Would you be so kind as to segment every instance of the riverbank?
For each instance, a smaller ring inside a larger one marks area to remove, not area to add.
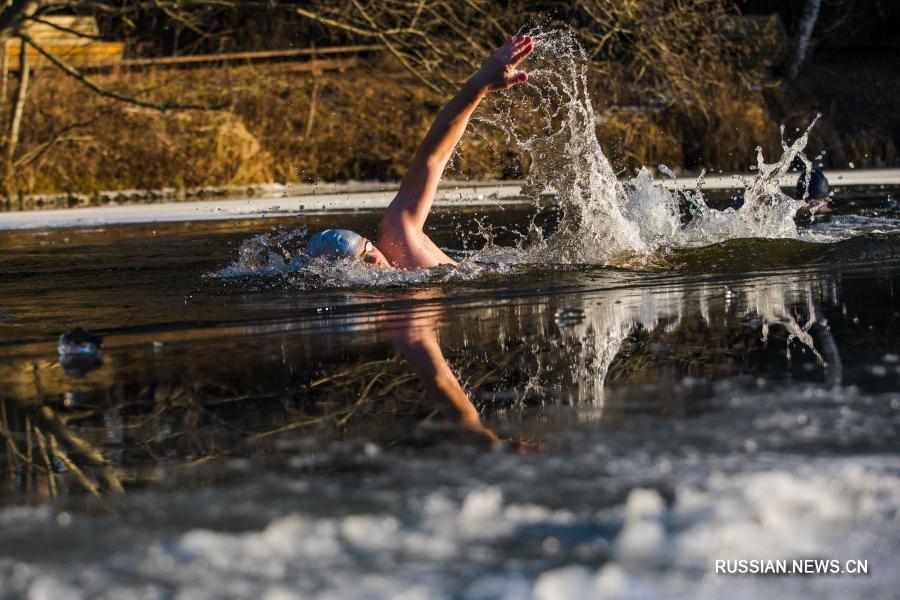
[[[141,194],[137,191],[107,192],[100,196],[104,200],[102,205],[88,205],[76,208],[13,211],[0,214],[0,230],[93,226],[163,222],[177,222],[282,217],[313,212],[337,213],[386,207],[394,196],[398,183],[349,182],[340,184],[298,185],[263,184],[256,186],[237,186],[231,189],[197,190],[184,197],[198,199],[182,201],[154,201],[160,197],[165,198],[166,190]],[[520,195],[521,180],[472,182],[448,181],[442,184],[435,201],[435,207],[474,207],[521,203],[525,201]],[[843,186],[900,186],[900,169],[832,170],[829,175],[832,186],[838,194]],[[712,192],[735,191],[742,189],[741,177],[752,178],[752,173],[738,174],[711,175],[704,178],[701,189]],[[697,184],[696,174],[685,174],[676,180],[665,178],[657,181],[669,189],[694,189]],[[795,174],[789,174],[780,181],[783,188],[792,189],[795,184]],[[236,196],[227,196],[232,191]]]
[[[50,71],[36,71],[23,118],[19,153],[0,208],[15,210],[100,205],[129,201],[150,202],[255,196],[271,185],[312,186],[307,182],[359,180],[393,181],[399,178],[443,101],[385,57],[370,57],[359,69],[314,75],[292,71],[289,65],[269,64],[252,67],[156,72],[110,73],[96,76],[101,84],[124,92],[202,102],[224,102],[228,108],[218,111],[159,112],[109,101]],[[755,146],[761,146],[768,157],[780,153],[779,126],[784,123],[789,138],[797,128],[805,128],[819,111],[824,114],[811,132],[807,155],[820,157],[826,169],[897,167],[897,120],[890,108],[900,77],[884,57],[862,57],[834,63],[821,61],[809,69],[818,86],[814,92],[767,86],[710,98],[707,117],[688,117],[678,102],[639,104],[598,73],[590,77],[599,140],[616,170],[630,172],[637,166],[664,164],[675,170],[741,171],[755,162]],[[485,122],[473,123],[447,173],[459,179],[519,179],[530,169],[529,158],[504,134]],[[361,87],[357,81],[362,71],[380,73]],[[853,80],[853,86],[822,87],[831,81]],[[486,116],[494,110],[488,101],[481,111]],[[101,190],[135,190],[110,193]]]

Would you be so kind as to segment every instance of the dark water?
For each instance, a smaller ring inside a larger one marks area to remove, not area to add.
[[[812,229],[839,242],[744,240],[666,254],[648,271],[568,265],[494,268],[464,278],[443,273],[412,283],[374,287],[311,286],[301,274],[217,278],[250,235],[271,230],[273,221],[109,227],[98,230],[0,233],[0,394],[3,443],[0,521],[0,595],[47,597],[433,597],[514,598],[755,596],[770,589],[791,594],[891,596],[897,583],[893,568],[900,538],[900,239],[891,206],[876,213],[848,205],[841,215]],[[487,448],[484,437],[444,420],[407,362],[410,340],[437,348],[502,446]],[[869,576],[754,578],[714,576],[714,559],[809,558],[868,559]],[[102,336],[102,353],[63,361],[56,350],[59,335],[77,326]],[[439,244],[461,252],[473,213],[437,214],[432,234]],[[511,241],[524,212],[511,210],[488,215],[500,242]],[[341,223],[372,236],[374,215],[341,216]]]

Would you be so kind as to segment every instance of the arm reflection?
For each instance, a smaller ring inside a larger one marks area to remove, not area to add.
[[[482,424],[477,410],[450,367],[442,353],[435,330],[435,323],[438,312],[434,310],[426,312],[421,311],[399,321],[397,329],[393,330],[390,335],[392,342],[408,363],[423,385],[427,399],[437,407],[445,419],[467,437],[471,437],[475,442],[490,445],[498,444],[500,440],[496,434]]]

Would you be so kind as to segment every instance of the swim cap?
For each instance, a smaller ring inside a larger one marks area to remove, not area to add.
[[[353,231],[342,229],[328,229],[315,234],[307,243],[307,255],[313,258],[323,256],[334,258],[352,258],[358,255],[361,247],[364,242],[364,238]]]
[[[806,181],[807,177],[806,172],[801,175],[798,181],[796,190],[798,197],[802,199],[806,196],[806,190],[809,190],[808,199],[820,200],[825,199],[828,195],[830,190],[827,178],[821,168],[815,167],[812,171],[809,179],[808,186]]]

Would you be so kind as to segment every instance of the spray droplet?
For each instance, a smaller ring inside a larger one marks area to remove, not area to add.
[[[669,168],[666,165],[660,164],[657,168],[658,171],[674,180],[678,179],[677,178],[674,172]]]

